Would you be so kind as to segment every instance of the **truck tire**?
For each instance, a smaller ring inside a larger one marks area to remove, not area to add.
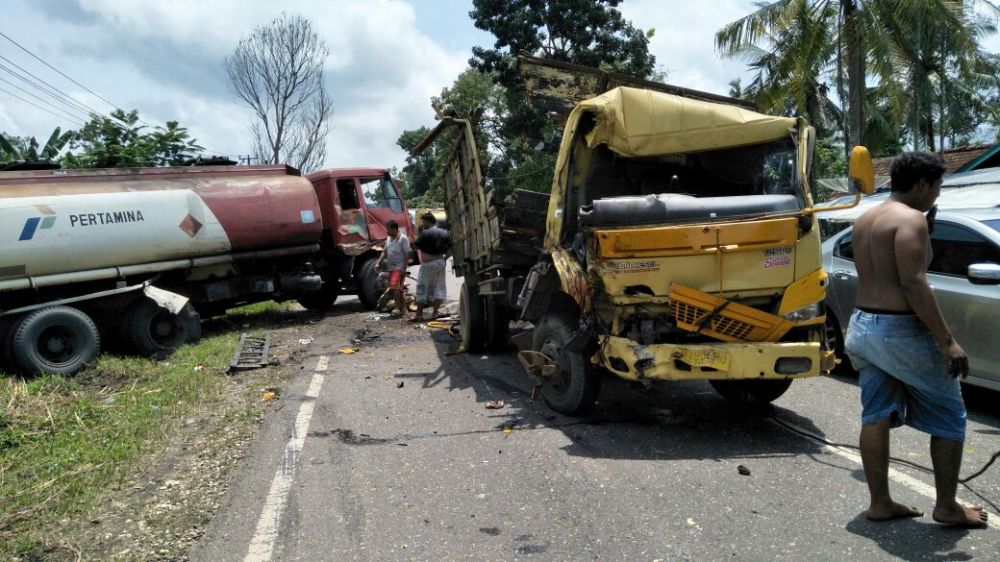
[[[20,318],[13,326],[10,338],[10,345],[14,366],[25,375],[35,375],[44,373],[66,375],[76,374],[98,355],[100,350],[100,338],[98,330],[92,319],[82,311],[68,306],[54,306],[33,311]]]
[[[575,331],[574,321],[564,313],[546,313],[538,323],[533,334],[533,349],[545,354],[554,360],[559,368],[557,373],[543,382],[541,388],[541,394],[552,409],[564,415],[574,416],[582,414],[592,407],[599,393],[602,380],[601,373],[582,353],[568,350],[565,346]]]
[[[134,302],[126,316],[125,328],[127,337],[132,348],[139,355],[161,359],[170,355],[182,344],[200,338],[200,317],[189,302],[176,315],[148,298],[143,298]]]
[[[487,333],[483,302],[478,292],[478,284],[466,278],[463,282],[460,292],[459,306],[460,310],[460,330],[462,346],[468,353],[479,353],[485,348],[487,341]]]
[[[317,291],[303,295],[297,298],[297,301],[300,305],[309,310],[325,310],[333,306],[339,296],[339,280],[336,282],[324,282],[321,289]]]
[[[709,380],[712,387],[722,396],[728,400],[746,404],[766,404],[772,402],[785,393],[792,383],[792,379],[765,379],[763,380]]]
[[[510,313],[508,308],[500,304],[493,298],[486,300],[486,346],[491,351],[501,351],[507,347],[509,343],[509,335]]]
[[[373,256],[365,260],[358,269],[357,278],[357,291],[358,297],[362,304],[369,310],[374,310],[381,295],[387,287],[380,287],[378,273],[375,268],[377,258]]]

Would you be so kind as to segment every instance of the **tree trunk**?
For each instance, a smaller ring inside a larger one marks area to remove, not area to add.
[[[847,107],[847,135],[845,147],[849,150],[861,143],[863,116],[866,85],[865,51],[860,19],[857,8],[856,0],[840,0],[844,16],[844,33],[841,39],[846,47],[847,57],[848,102]]]

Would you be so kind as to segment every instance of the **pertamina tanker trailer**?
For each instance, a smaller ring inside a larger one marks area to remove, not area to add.
[[[332,304],[341,288],[353,289],[355,273],[366,272],[379,240],[367,234],[346,253],[338,249],[337,217],[342,214],[335,197],[318,195],[316,190],[332,189],[328,182],[312,182],[286,166],[208,166],[202,167],[0,172],[0,360],[23,373],[75,373],[99,353],[102,340],[120,339],[138,354],[155,356],[167,354],[182,343],[200,338],[199,316],[223,313],[229,307],[265,300],[298,299],[311,306]],[[382,193],[397,192],[384,171],[377,182]],[[380,222],[361,203],[361,224]],[[361,201],[368,199],[361,177],[354,180]]]

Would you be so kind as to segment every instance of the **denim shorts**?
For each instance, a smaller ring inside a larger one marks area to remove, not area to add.
[[[959,380],[948,375],[946,363],[933,336],[915,315],[878,314],[855,310],[851,318],[845,342],[845,351],[859,375],[862,406],[862,423],[866,425],[889,419],[893,428],[905,424],[931,435],[961,442],[965,439],[966,413]]]

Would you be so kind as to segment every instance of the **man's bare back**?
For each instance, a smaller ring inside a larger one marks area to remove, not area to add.
[[[897,201],[889,200],[865,213],[855,224],[853,238],[855,261],[859,277],[864,280],[859,286],[856,303],[859,308],[889,312],[913,312],[901,285],[900,269],[897,265],[897,234],[902,233],[906,239],[918,238],[922,243],[924,258],[910,267],[926,268],[931,258],[929,235],[925,218],[921,212]],[[907,252],[908,257],[914,252]]]

